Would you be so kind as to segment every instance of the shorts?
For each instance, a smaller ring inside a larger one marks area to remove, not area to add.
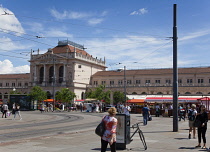
[[[189,121],[189,127],[194,127],[194,124],[193,126],[194,121]]]

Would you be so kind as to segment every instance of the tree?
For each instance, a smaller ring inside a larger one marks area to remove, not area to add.
[[[96,87],[94,91],[92,90],[91,90],[87,92],[86,93],[86,97],[89,98],[93,98],[101,101],[104,100],[108,103],[110,103],[110,90],[106,91],[104,90],[106,89],[104,85],[99,85],[101,86]]]
[[[57,98],[55,99],[64,103],[68,103],[68,104],[76,97],[75,93],[71,91],[67,88],[62,88],[61,90],[57,92],[55,98]]]
[[[114,103],[115,104],[117,104],[118,102],[122,102],[120,103],[125,102],[125,97],[124,93],[119,91],[115,91],[113,95]]]
[[[46,100],[47,98],[47,93],[45,91],[44,92],[42,88],[38,86],[34,86],[31,91],[28,95],[29,96],[30,96],[32,100],[36,100],[40,102]]]

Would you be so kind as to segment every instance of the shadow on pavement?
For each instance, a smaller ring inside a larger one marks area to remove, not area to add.
[[[179,140],[185,140],[189,138],[187,138],[173,138]]]

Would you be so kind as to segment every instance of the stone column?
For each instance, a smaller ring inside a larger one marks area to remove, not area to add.
[[[46,84],[46,64],[44,64],[44,72],[42,85],[43,86],[47,85]]]

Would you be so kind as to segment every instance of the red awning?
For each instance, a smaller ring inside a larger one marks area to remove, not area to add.
[[[126,101],[129,103],[144,103],[145,101],[145,99],[131,99]]]
[[[173,101],[173,97],[147,97],[145,101],[148,102],[172,102]],[[197,98],[198,100],[198,98],[183,97],[179,97],[178,100],[180,102],[198,102]]]
[[[44,102],[53,102],[55,100],[51,99],[48,99],[44,100]]]

